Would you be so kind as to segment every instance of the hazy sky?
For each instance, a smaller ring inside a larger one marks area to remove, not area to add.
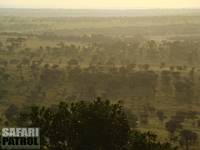
[[[139,8],[200,8],[200,0],[0,0],[0,7],[7,7],[11,8],[15,7],[20,8],[87,8],[114,8],[124,9]]]

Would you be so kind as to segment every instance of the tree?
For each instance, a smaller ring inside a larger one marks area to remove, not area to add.
[[[18,107],[13,104],[9,106],[5,112],[5,116],[7,120],[11,123],[13,123],[16,119],[17,115],[19,111]]]
[[[158,110],[156,114],[158,118],[162,123],[166,117],[163,111],[159,110],[159,112]]]
[[[41,129],[41,135],[43,135],[41,138],[42,149],[47,148],[51,150],[57,149],[62,150],[70,149],[73,150],[120,150],[124,148],[127,144],[128,139],[130,130],[127,118],[125,113],[122,107],[119,103],[115,104],[112,104],[108,101],[103,101],[98,99],[93,102],[89,103],[81,101],[82,102],[73,103],[70,105],[62,102],[59,106],[52,108],[45,108],[33,107],[30,113],[23,116],[29,116],[27,122],[27,126],[39,126]]]
[[[0,51],[3,47],[3,44],[0,40]]]
[[[2,100],[6,95],[7,89],[6,91],[7,82],[9,78],[9,74],[6,72],[5,68],[0,67],[0,100]]]
[[[173,91],[173,88],[171,82],[172,84],[171,80],[172,81],[171,71],[167,71],[165,70],[161,72],[160,77],[161,81],[160,79],[161,83],[161,88],[160,86],[162,93],[162,95],[163,93],[165,97],[172,95]]]
[[[179,121],[173,120],[174,119],[171,120],[167,122],[166,122],[165,126],[168,132],[170,132],[171,135],[173,135],[177,129],[181,129],[182,127],[182,126]]]
[[[198,135],[196,133],[186,129],[184,131],[183,129],[180,133],[180,141],[179,139],[180,145],[186,146],[184,147],[186,148],[184,149],[189,150],[190,145],[192,145],[196,143],[198,138]]]
[[[141,150],[177,150],[169,143],[161,143],[157,140],[157,136],[154,134],[149,132],[145,133],[142,133],[130,127],[127,117],[123,108],[120,103],[111,104],[108,100],[104,101],[99,98],[92,102],[79,101],[79,102],[69,104],[62,102],[58,105],[47,108],[43,107],[42,108],[35,106],[31,107],[31,110],[24,109],[20,114],[17,121],[16,121],[20,127],[40,127],[41,135],[41,149],[56,150],[54,149],[65,150]]]
[[[200,128],[200,119],[198,119],[197,122],[197,127]]]
[[[140,123],[143,125],[147,125],[149,122],[148,118],[148,116],[149,118],[148,113],[144,112],[140,114]]]
[[[132,150],[174,150],[178,149],[176,147],[172,147],[170,143],[166,142],[167,143],[161,143],[157,141],[157,136],[154,134],[150,132],[142,133],[137,131],[133,131],[135,132],[132,132],[131,137],[132,137],[130,141],[130,145],[129,149]]]
[[[194,94],[193,87],[194,83],[190,80],[189,79],[185,79],[185,80],[182,81],[182,80],[175,81],[174,85],[175,89],[175,92],[176,100],[184,102],[191,103],[192,101],[193,99],[194,101]]]
[[[129,122],[129,124],[131,128],[131,129],[135,129],[137,126],[138,119],[136,115],[134,114],[133,113],[130,109],[127,109],[126,112]]]

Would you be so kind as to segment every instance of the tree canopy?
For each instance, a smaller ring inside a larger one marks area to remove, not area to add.
[[[113,104],[109,100],[104,101],[99,98],[96,100],[91,102],[81,101],[74,103],[68,104],[62,101],[59,105],[50,107],[49,108],[43,107],[41,108],[36,106],[32,107],[30,112],[21,113],[18,119],[18,123],[22,126],[22,121],[24,126],[36,127],[36,126],[41,128],[41,141],[42,149],[46,149],[53,150],[57,149],[62,150],[124,150],[129,149],[134,150],[138,149],[151,150],[171,150],[172,148],[170,144],[168,143],[161,144],[157,139],[156,135],[149,133],[141,133],[130,127],[129,121],[127,115],[124,110],[120,102]]]

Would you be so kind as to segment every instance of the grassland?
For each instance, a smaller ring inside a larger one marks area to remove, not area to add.
[[[39,13],[35,10],[35,14],[31,14],[28,10],[21,11],[13,10],[0,10],[0,53],[0,82],[1,86],[0,91],[0,106],[2,119],[1,124],[3,127],[5,121],[9,120],[9,116],[5,116],[6,110],[13,105],[20,110],[26,109],[30,105],[53,105],[61,101],[91,100],[98,96],[115,101],[121,100],[126,108],[138,117],[138,129],[144,131],[149,130],[159,135],[161,141],[169,140],[169,133],[165,127],[166,123],[178,114],[182,114],[185,120],[181,122],[183,129],[189,129],[198,134],[199,138],[192,148],[198,150],[200,146],[200,125],[197,124],[200,119],[200,46],[200,15],[199,10],[182,13],[178,11],[176,13],[164,15],[143,15],[133,15],[133,12],[126,16],[122,12],[120,16],[114,11],[112,16],[75,16],[69,17],[66,11],[57,11],[54,15],[50,10]],[[162,111],[165,116],[164,121],[160,121],[157,114],[158,111]],[[181,129],[177,129],[175,135],[179,135]],[[145,124],[142,120],[146,120]]]

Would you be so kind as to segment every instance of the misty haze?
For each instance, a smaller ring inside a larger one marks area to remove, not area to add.
[[[200,150],[200,9],[163,9],[130,9],[52,9],[48,8],[44,9],[0,8],[0,127],[39,127],[41,131],[41,150]],[[1,5],[6,6],[6,2]]]

